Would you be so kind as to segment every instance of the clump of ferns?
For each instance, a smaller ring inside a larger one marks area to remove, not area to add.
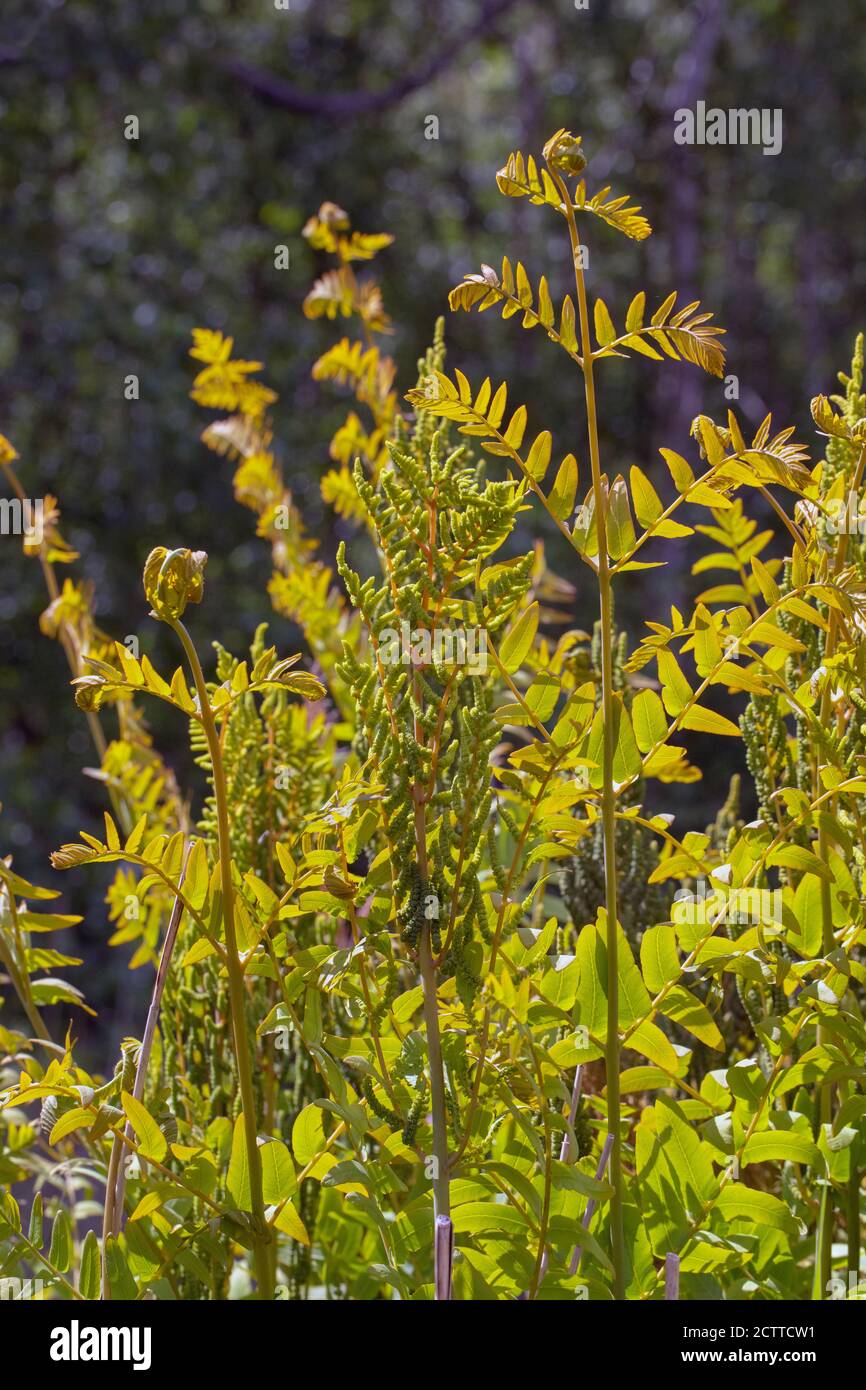
[[[480,671],[444,655],[432,639],[428,651],[404,653],[400,640],[472,624],[493,641],[529,588],[535,559],[534,553],[502,565],[483,565],[510,534],[522,502],[523,487],[515,482],[490,483],[465,444],[452,448],[448,429],[419,420],[388,447],[391,463],[373,484],[356,463],[355,485],[377,545],[381,574],[362,581],[340,548],[337,564],[353,609],[361,614],[367,647],[354,651],[347,643],[338,673],[352,694],[356,709],[356,751],[366,774],[381,784],[382,845],[391,864],[391,917],[395,938],[380,954],[387,983],[379,985],[378,1005],[391,989],[397,954],[422,976],[431,1052],[431,1086],[442,1090],[431,1098],[434,1152],[442,1153],[446,1130],[459,1134],[460,1118],[455,1077],[444,1055],[433,1070],[433,1049],[440,1039],[432,992],[452,977],[471,1032],[473,1001],[481,985],[483,948],[475,934],[488,932],[480,879],[491,807],[490,760],[501,734],[493,715],[498,672]],[[395,1092],[379,1102],[412,1135],[418,1098],[408,1103]]]

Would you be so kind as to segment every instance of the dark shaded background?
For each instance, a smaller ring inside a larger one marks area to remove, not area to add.
[[[702,0],[593,0],[581,11],[569,0],[441,0],[435,7],[412,0],[290,0],[286,10],[267,0],[27,0],[5,0],[0,25],[0,428],[18,447],[25,490],[59,495],[66,529],[99,593],[99,619],[116,635],[136,634],[157,663],[174,659],[144,612],[139,569],[155,543],[208,549],[208,599],[195,627],[240,650],[267,611],[268,549],[253,538],[251,516],[232,502],[228,470],[197,442],[203,416],[187,398],[189,330],[199,323],[231,332],[242,355],[264,359],[280,398],[274,414],[284,468],[325,555],[333,554],[341,528],[323,510],[317,489],[341,403],[309,381],[310,362],[335,338],[334,326],[305,321],[299,307],[317,266],[299,231],[323,198],[338,200],[361,230],[393,232],[398,240],[378,261],[404,390],[452,285],[482,260],[524,257],[534,280],[546,271],[556,298],[570,287],[560,223],[551,213],[498,196],[493,175],[514,146],[535,153],[559,125],[584,133],[591,184],[630,192],[650,216],[656,235],[640,246],[591,226],[590,283],[619,320],[638,287],[658,304],[671,287],[705,302],[728,329],[729,369],[740,377],[740,414],[754,428],[768,409],[812,439],[808,402],[848,361],[855,331],[864,325],[863,184],[866,167],[866,28],[862,0]],[[94,825],[103,801],[79,770],[93,759],[86,728],[69,695],[62,651],[36,629],[45,600],[37,564],[22,561],[18,539],[0,537],[0,853],[12,852],[21,871],[63,887],[69,909],[86,912],[79,953],[104,969],[86,987],[115,1030],[138,1032],[146,973],[128,979],[119,953],[107,952],[98,871],[59,878],[47,867],[49,849]],[[686,451],[688,424],[697,411],[724,412],[723,385],[693,369],[638,360],[605,364],[601,396],[604,460],[618,470],[654,460],[660,443]],[[585,459],[577,384],[542,337],[510,324],[458,315],[447,322],[450,357],[475,381],[488,372],[507,377],[533,420]],[[752,147],[678,147],[673,140],[673,111],[703,98],[709,105],[783,108],[784,149],[777,158]],[[635,635],[644,616],[659,616],[688,577],[695,548],[670,568],[623,584],[620,614]],[[673,800],[693,826],[706,825],[724,794],[736,749],[694,740],[708,777]],[[169,718],[154,725],[180,776],[191,778],[182,730]],[[272,636],[288,650],[298,635],[274,617]],[[574,566],[551,538],[551,562],[574,579]],[[580,589],[574,619],[591,623],[590,593]],[[274,245],[290,246],[290,270],[274,269]],[[139,376],[140,401],[124,400],[124,377]],[[138,116],[140,139],[124,140],[126,116]],[[427,116],[439,117],[439,140],[424,139]]]

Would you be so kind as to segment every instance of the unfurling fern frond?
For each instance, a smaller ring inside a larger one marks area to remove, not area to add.
[[[548,204],[564,215],[566,210],[560,193],[550,173],[545,169],[540,171],[533,156],[526,158],[518,151],[512,153],[496,177],[500,192],[509,197],[528,197],[533,204]],[[585,181],[581,180],[576,186],[573,205],[574,211],[591,213],[633,240],[643,240],[651,234],[652,228],[647,219],[641,215],[639,206],[629,204],[628,195],[609,198],[610,190],[609,185],[588,199]]]

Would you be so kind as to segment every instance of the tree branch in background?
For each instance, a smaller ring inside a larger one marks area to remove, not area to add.
[[[516,0],[485,0],[478,17],[444,44],[440,50],[417,68],[378,91],[357,90],[349,93],[305,92],[294,87],[277,75],[240,61],[227,64],[226,71],[245,85],[264,102],[299,115],[355,118],[389,109],[428,84],[452,63],[466,46],[485,34],[514,4]]]

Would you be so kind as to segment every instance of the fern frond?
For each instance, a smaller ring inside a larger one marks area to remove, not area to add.
[[[761,487],[775,483],[801,495],[810,492],[814,486],[809,469],[805,466],[810,457],[805,446],[792,439],[793,426],[771,435],[772,416],[768,414],[755,433],[751,444],[747,444],[733,412],[728,412],[728,429],[717,425],[706,416],[698,416],[692,423],[691,432],[700,444],[702,453],[716,471],[718,482],[729,485],[744,484],[748,486]]]
[[[262,428],[258,422],[244,415],[233,415],[221,420],[214,421],[206,427],[201,436],[202,442],[214,452],[233,461],[238,461],[257,453],[268,451],[273,437],[272,432],[266,428]]]
[[[204,407],[234,411],[258,420],[277,398],[276,393],[262,383],[249,379],[262,369],[263,363],[232,358],[233,338],[227,338],[219,331],[195,329],[193,333],[194,344],[189,356],[208,364],[194,379],[191,398]]]
[[[394,240],[393,235],[385,233],[375,234],[367,234],[354,231],[349,238],[339,238],[336,249],[337,253],[344,262],[355,260],[370,260],[376,255],[378,251],[392,244]]]
[[[251,454],[243,460],[235,473],[233,482],[236,501],[260,513],[276,499],[281,499],[283,492],[282,478],[272,453],[262,451]]]
[[[810,408],[813,420],[820,431],[828,436],[858,443],[866,443],[866,419],[861,419],[854,422],[842,415],[837,414],[826,396],[820,395],[812,399]]]
[[[356,281],[351,271],[345,267],[329,270],[316,280],[303,302],[303,311],[306,317],[312,319],[324,316],[334,320],[338,315],[350,317],[355,308]]]
[[[610,187],[605,187],[591,198],[587,198],[585,181],[581,180],[575,191],[574,210],[590,212],[631,239],[639,241],[651,236],[652,228],[648,220],[640,214],[641,210],[638,205],[629,205],[628,195],[609,198]]]
[[[332,201],[321,204],[318,214],[308,219],[301,233],[314,249],[337,255],[343,264],[356,260],[371,260],[381,249],[393,243],[394,237],[388,233],[370,234],[350,230],[351,223],[348,214]]]
[[[657,360],[663,360],[663,354],[674,360],[685,360],[697,365],[710,374],[721,377],[724,369],[724,349],[716,340],[725,330],[710,323],[711,313],[701,312],[698,300],[674,312],[678,293],[672,292],[657,309],[648,324],[644,324],[645,294],[641,291],[631,302],[626,316],[625,333],[618,335],[604,301],[598,300],[595,306],[595,328],[599,346],[596,357],[621,355],[623,349],[629,349]]]
[[[509,155],[505,165],[496,173],[496,181],[501,193],[509,197],[528,197],[533,204],[540,205],[546,203],[560,211],[564,211],[560,195],[552,178],[547,170],[542,168],[540,172],[533,156],[526,157],[519,151],[514,151]]]
[[[361,317],[371,332],[382,333],[390,332],[390,319],[385,312],[380,287],[373,281],[358,282],[347,264],[338,268],[329,270],[316,280],[303,302],[303,313],[310,319],[324,317],[335,320],[338,316],[349,317],[355,312]]]
[[[340,385],[348,385],[356,390],[360,389],[371,390],[375,381],[380,360],[378,348],[374,346],[368,348],[360,339],[354,342],[345,337],[316,360],[311,373],[314,380],[331,380]]]
[[[188,351],[191,357],[209,364],[213,364],[226,362],[230,359],[234,341],[232,337],[225,337],[221,331],[201,328],[192,329],[193,347]]]
[[[552,340],[560,344],[577,363],[581,362],[575,328],[575,312],[571,296],[566,296],[561,309],[559,330],[555,327],[556,318],[546,279],[543,275],[539,282],[536,300],[523,263],[518,262],[513,269],[508,257],[503,257],[501,279],[492,267],[483,264],[480,274],[467,275],[461,283],[449,293],[449,304],[453,311],[460,309],[470,311],[474,306],[481,312],[495,304],[502,304],[502,318],[509,318],[523,312],[522,327],[542,326]]]
[[[692,575],[698,575],[711,571],[722,571],[732,576],[729,580],[698,595],[696,603],[750,604],[761,592],[757,581],[748,570],[754,557],[759,557],[773,537],[773,530],[758,531],[757,523],[745,515],[741,500],[737,499],[729,509],[712,511],[713,525],[696,525],[696,531],[706,536],[721,548],[704,555],[692,565]],[[770,558],[763,563],[770,576],[775,576],[781,568],[781,560]]]

